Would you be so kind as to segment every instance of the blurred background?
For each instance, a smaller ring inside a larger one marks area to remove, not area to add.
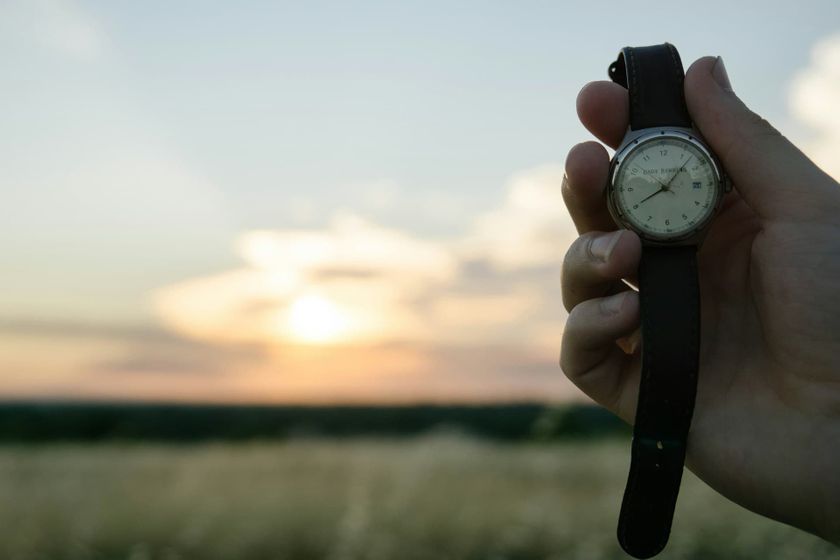
[[[559,295],[559,262],[575,234],[559,193],[565,154],[573,144],[590,138],[575,115],[575,96],[587,81],[606,79],[606,68],[622,46],[674,42],[686,66],[702,55],[722,55],[739,96],[832,174],[840,177],[840,5],[834,0],[788,3],[710,1],[686,5],[651,2],[101,2],[73,0],[0,0],[0,214],[0,557],[21,559],[412,558],[462,559],[624,558],[613,535],[629,458],[629,428],[588,403],[556,367],[565,315]],[[721,498],[688,473],[666,558],[840,558],[836,549],[813,537],[751,514]]]

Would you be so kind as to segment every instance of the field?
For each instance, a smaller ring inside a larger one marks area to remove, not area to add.
[[[0,559],[124,559],[128,560],[225,559],[399,559],[403,560],[488,559],[498,560],[626,558],[615,543],[614,528],[628,462],[625,440],[543,444],[488,443],[461,436],[443,434],[409,439],[292,440],[284,443],[152,444],[59,444],[0,447]],[[759,517],[724,500],[687,473],[670,544],[661,559],[789,559],[840,558],[840,551],[819,539]]]

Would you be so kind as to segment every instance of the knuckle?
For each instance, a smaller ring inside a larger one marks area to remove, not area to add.
[[[581,235],[571,243],[566,253],[564,264],[571,267],[592,259],[592,242],[598,234],[594,232],[588,232]]]
[[[593,308],[598,306],[597,300],[585,300],[576,304],[570,311],[567,319],[565,332],[570,336],[581,333],[589,319],[593,314]]]
[[[594,280],[610,279],[613,272],[610,262],[596,255],[593,249],[594,240],[606,234],[602,232],[588,232],[578,237],[569,247],[563,261],[563,272],[565,278],[590,278]]]
[[[760,137],[768,136],[775,137],[780,137],[781,133],[775,128],[772,125],[768,120],[754,112],[748,111],[747,122],[749,126],[749,129],[753,135]]]
[[[581,373],[575,368],[573,364],[568,357],[568,352],[561,349],[561,351],[558,364],[560,369],[567,378],[573,382],[580,377]]]
[[[564,305],[569,312],[572,312],[581,297],[581,293],[586,291],[585,284],[586,269],[587,265],[586,260],[586,256],[587,251],[584,246],[588,242],[582,237],[580,237],[572,243],[567,251],[562,264],[561,275],[562,296]]]

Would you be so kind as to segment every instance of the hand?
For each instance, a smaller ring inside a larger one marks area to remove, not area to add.
[[[662,187],[652,194],[648,196],[641,200],[638,204],[641,204],[653,197],[663,192],[670,190],[668,186],[669,185],[663,185]]]
[[[695,124],[722,161],[736,188],[727,196],[698,254],[702,303],[702,335],[697,402],[688,445],[687,466],[718,492],[751,510],[798,527],[840,544],[840,296],[840,187],[765,121],[748,109],[732,91],[722,60],[708,57],[693,63],[685,78],[686,101]],[[561,365],[567,376],[590,397],[632,424],[635,414],[640,373],[640,354],[634,338],[639,321],[638,296],[621,280],[634,278],[641,253],[640,239],[631,231],[617,231],[603,201],[609,161],[606,150],[594,141],[575,146],[568,155],[563,197],[580,234],[565,256],[562,283],[564,303],[570,311],[563,338]],[[589,83],[577,97],[579,119],[598,138],[615,149],[628,127],[628,98],[626,90],[609,82]]]
[[[668,181],[666,185],[667,189],[670,185],[679,174],[679,173],[683,171],[685,167],[688,163],[694,157],[692,154],[682,165],[671,177]]]

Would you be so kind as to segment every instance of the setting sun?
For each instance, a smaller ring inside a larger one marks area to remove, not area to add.
[[[288,326],[293,336],[303,342],[322,343],[334,341],[339,338],[345,333],[348,327],[348,320],[344,313],[331,301],[323,297],[315,295],[307,295],[299,298],[289,307]]]

